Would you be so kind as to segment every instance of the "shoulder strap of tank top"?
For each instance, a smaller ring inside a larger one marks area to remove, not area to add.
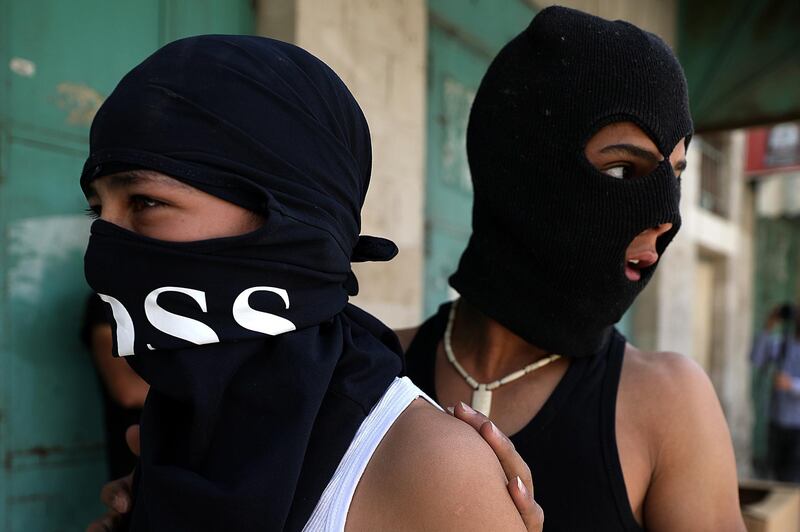
[[[406,363],[406,375],[421,389],[432,398],[436,399],[434,378],[437,347],[444,334],[450,309],[451,303],[442,304],[438,311],[421,325],[405,353]]]
[[[626,343],[626,339],[618,331],[614,330],[609,344],[606,361],[606,368],[601,395],[601,440],[613,495],[620,520],[624,525],[626,531],[639,532],[643,530],[636,521],[628,496],[621,465],[616,437],[616,403]]]
[[[357,486],[373,455],[388,431],[411,403],[418,398],[422,398],[441,411],[441,408],[407,378],[396,378],[362,423],[336,469],[334,474],[321,496],[310,518],[304,527],[302,532],[344,532],[347,517]]]

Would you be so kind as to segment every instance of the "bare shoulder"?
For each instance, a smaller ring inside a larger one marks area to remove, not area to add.
[[[710,423],[715,430],[714,439],[728,438],[727,426],[714,389],[705,371],[693,359],[674,352],[650,352],[639,350],[629,344],[626,348],[618,394],[618,412],[625,425],[638,432],[637,439],[645,444],[649,452],[650,469],[653,475],[675,459],[676,449],[681,449],[693,439],[697,439],[707,431]]]
[[[650,434],[650,440],[662,445],[681,437],[690,437],[692,430],[702,430],[710,422],[714,422],[721,436],[728,437],[727,426],[714,388],[707,374],[696,361],[679,353],[642,351],[628,344],[625,354],[620,382],[619,400],[623,403],[619,406],[637,419]]]
[[[398,338],[404,352],[407,350],[416,335],[418,331],[419,327],[414,327],[410,328],[406,328],[397,330],[394,331]]]
[[[738,501],[737,479],[732,444],[726,421],[711,381],[703,369],[691,358],[672,352],[645,352],[628,345],[625,353],[618,397],[618,411],[639,426],[640,436],[650,450],[652,472],[644,507],[645,525],[648,530],[743,530]]]
[[[662,388],[666,389],[689,382],[695,382],[696,386],[708,380],[704,371],[699,364],[690,358],[678,353],[666,351],[660,351],[654,352],[641,350],[630,344],[627,344],[623,364],[623,373],[628,372],[633,374],[638,378],[643,378],[647,380],[647,384],[655,384]]]
[[[358,486],[347,520],[347,530],[517,530],[524,531],[525,527],[507,491],[504,473],[494,453],[477,433],[466,424],[438,410],[419,398],[398,419],[389,431],[374,454]]]
[[[620,385],[624,390],[645,403],[659,409],[662,414],[674,411],[679,411],[686,406],[698,402],[708,402],[717,403],[717,398],[710,380],[702,367],[689,357],[673,352],[650,352],[640,350],[628,343],[624,358]]]

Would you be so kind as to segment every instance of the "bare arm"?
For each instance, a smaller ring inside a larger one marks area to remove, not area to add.
[[[130,408],[141,408],[144,403],[149,387],[130,367],[124,359],[112,357],[112,350],[113,343],[111,327],[106,325],[94,327],[91,335],[92,357],[103,382],[112,399],[123,407]]]
[[[745,531],[739,507],[736,469],[731,439],[723,413],[711,383],[704,371],[691,359],[672,353],[658,353],[644,385],[650,388],[650,403],[657,415],[651,417],[649,423],[654,460],[654,468],[644,507],[644,519],[646,528],[655,532],[680,530],[703,531]]]
[[[543,510],[535,501],[531,472],[526,463],[516,451],[512,442],[489,421],[483,414],[465,409],[463,405],[458,405],[452,413],[454,417],[461,420],[476,430],[489,445],[499,460],[506,477],[508,491],[526,527],[527,532],[541,532],[544,518]],[[118,529],[122,514],[130,511],[132,474],[125,477],[106,483],[101,492],[101,500],[107,508],[107,513],[88,525],[87,532],[109,532]],[[138,440],[139,426],[134,424],[127,430],[126,439],[131,450],[135,455],[139,456],[139,444]]]
[[[478,432],[494,452],[500,463],[506,477],[508,491],[525,525],[528,532],[540,532],[543,526],[544,516],[543,510],[534,499],[534,489],[531,470],[527,464],[516,450],[512,441],[485,416],[462,403],[456,407],[447,409],[455,417],[465,422]]]
[[[443,532],[499,530],[522,532],[528,530],[507,490],[505,474],[495,454],[476,432],[465,423],[443,414],[419,400],[400,417],[379,446],[358,486],[348,517],[346,530],[434,530]]]

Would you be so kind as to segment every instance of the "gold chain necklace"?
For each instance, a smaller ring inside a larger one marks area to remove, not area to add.
[[[487,384],[479,383],[463,368],[456,358],[451,344],[453,326],[457,309],[458,299],[452,303],[444,336],[444,347],[447,358],[457,371],[473,389],[471,407],[489,417],[491,409],[493,391],[503,385],[514,381],[560,358],[559,354],[552,354],[506,376]]]

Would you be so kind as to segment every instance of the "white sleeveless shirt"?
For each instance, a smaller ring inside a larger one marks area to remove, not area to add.
[[[440,407],[406,377],[396,378],[362,423],[315,508],[309,520],[304,527],[303,532],[343,532],[354,493],[370,459],[385,435],[396,420],[416,398],[421,397],[440,409]]]

